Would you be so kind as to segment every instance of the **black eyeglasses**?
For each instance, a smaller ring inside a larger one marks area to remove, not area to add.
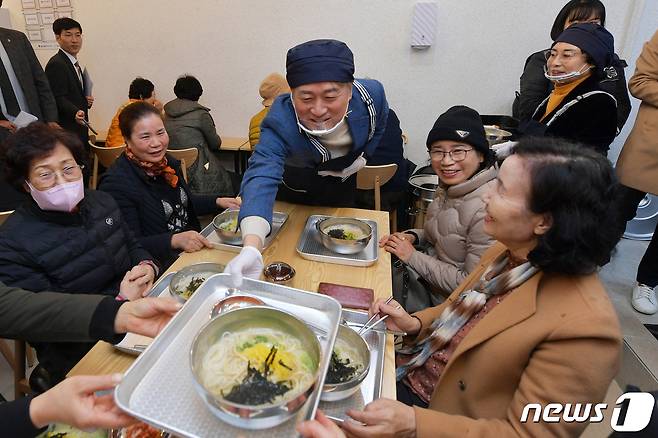
[[[455,149],[451,151],[445,151],[438,149],[431,149],[429,152],[431,158],[437,160],[442,161],[446,155],[450,157],[453,161],[457,162],[465,160],[468,152],[474,149],[464,149],[458,148],[460,149]]]

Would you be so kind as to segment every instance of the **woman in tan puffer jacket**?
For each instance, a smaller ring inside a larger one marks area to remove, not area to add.
[[[482,254],[493,244],[493,239],[483,231],[485,211],[482,195],[493,185],[497,175],[494,154],[489,148],[481,118],[475,110],[464,106],[454,106],[439,117],[427,137],[427,145],[433,169],[439,177],[439,187],[434,200],[429,207],[423,229],[413,229],[383,237],[379,245],[396,257],[407,266],[394,270],[394,277],[406,275],[418,277],[403,281],[394,278],[394,284],[403,286],[394,287],[394,297],[405,306],[407,311],[416,311],[442,302],[466,277],[476,266]]]

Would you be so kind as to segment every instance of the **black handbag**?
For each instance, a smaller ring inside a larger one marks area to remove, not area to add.
[[[444,301],[444,298],[433,293],[430,284],[425,280],[411,267],[406,264],[396,257],[392,256],[392,268],[393,298],[409,313],[413,313],[439,304]]]

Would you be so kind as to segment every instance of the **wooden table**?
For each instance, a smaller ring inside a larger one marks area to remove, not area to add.
[[[346,208],[313,207],[277,202],[274,210],[289,213],[289,219],[280,233],[263,254],[265,264],[275,261],[284,261],[292,265],[297,272],[290,287],[317,292],[318,284],[323,281],[374,289],[376,298],[387,298],[392,292],[390,254],[380,249],[378,262],[369,267],[357,267],[310,261],[299,256],[296,251],[296,244],[308,217],[313,214],[354,217],[375,220],[378,225],[379,236],[389,233],[389,221],[387,212]],[[83,359],[70,371],[69,375],[93,375],[123,372],[131,365],[136,357],[118,351],[109,344],[101,341],[97,343]],[[188,265],[200,262],[213,262],[226,264],[234,257],[235,253],[214,249],[208,249],[193,253],[185,253],[170,267],[169,271],[174,271]],[[395,375],[393,338],[389,334],[387,338],[382,396],[395,399]]]
[[[249,146],[249,139],[246,137],[222,137],[222,142],[219,150],[232,153],[234,157],[234,171],[239,174],[243,173],[246,167],[247,166],[242,167],[241,152],[245,144]]]

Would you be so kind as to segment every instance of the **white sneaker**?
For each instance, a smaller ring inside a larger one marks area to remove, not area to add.
[[[632,292],[632,307],[639,312],[650,315],[658,312],[658,300],[654,288],[640,283],[637,283]]]

